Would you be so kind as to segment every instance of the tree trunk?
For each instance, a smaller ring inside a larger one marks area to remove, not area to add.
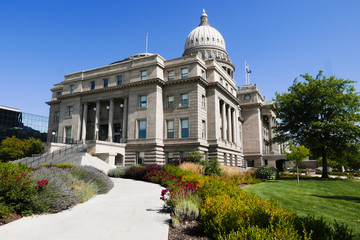
[[[297,182],[299,185],[299,178],[298,165],[296,165],[297,171]]]
[[[322,160],[323,164],[321,165],[323,166],[322,177],[320,178],[328,178],[328,174],[327,163],[327,157],[326,152],[324,149],[322,152]]]

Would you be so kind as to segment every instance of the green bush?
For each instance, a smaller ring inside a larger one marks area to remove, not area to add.
[[[17,214],[28,215],[39,211],[36,202],[37,187],[36,186],[30,177],[31,170],[22,164],[14,164],[10,162],[4,163],[0,163],[0,203],[6,205],[9,211],[13,211],[17,213]]]
[[[256,177],[261,179],[265,179],[272,180],[279,179],[279,171],[274,167],[268,166],[270,165],[266,165],[259,168],[256,173]]]
[[[103,194],[108,192],[113,188],[114,184],[112,181],[106,174],[99,170],[93,167],[89,166],[76,166],[72,168],[69,168],[69,171],[74,177],[87,183],[91,183],[96,185],[98,190],[97,194]]]
[[[346,225],[340,224],[335,221],[333,225],[328,223],[321,218],[316,218],[313,216],[308,216],[304,217],[295,217],[295,227],[299,233],[304,237],[303,233],[303,229],[305,229],[307,233],[311,233],[311,239],[322,240],[334,239],[349,240],[354,239],[354,237],[351,229],[350,232]]]
[[[197,149],[195,149],[193,150],[187,154],[186,158],[186,162],[199,163],[204,159],[204,154],[200,153]]]
[[[43,146],[41,140],[33,138],[31,138],[23,140],[17,138],[13,136],[13,137],[10,138],[8,137],[1,142],[0,147],[0,161],[6,162],[31,156],[33,154],[38,154],[43,152]]]
[[[210,159],[206,161],[207,160],[201,161],[201,163],[204,167],[204,175],[206,176],[217,175],[221,175],[221,170],[220,165],[217,158],[215,157],[211,157]]]
[[[113,177],[117,178],[124,177],[125,174],[127,170],[127,168],[115,168],[113,169],[112,169],[108,171],[108,175],[109,177]]]

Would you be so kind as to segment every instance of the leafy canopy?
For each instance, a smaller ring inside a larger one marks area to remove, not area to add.
[[[292,161],[298,166],[301,164],[302,160],[306,158],[310,153],[309,149],[308,149],[302,145],[298,146],[294,146],[290,141],[289,144],[290,152],[286,152],[285,150],[286,159]]]
[[[300,76],[305,80],[301,82],[295,79],[292,86],[288,87],[288,92],[282,93],[276,93],[276,99],[278,106],[273,109],[281,120],[279,124],[274,129],[277,134],[270,142],[283,142],[291,141],[297,145],[302,145],[311,149],[311,153],[316,157],[322,157],[324,170],[323,177],[327,177],[327,156],[334,156],[345,149],[350,145],[360,143],[360,128],[359,124],[360,120],[360,97],[352,84],[356,82],[350,80],[338,79],[334,76],[327,78],[321,70],[318,75],[314,78],[308,74]]]

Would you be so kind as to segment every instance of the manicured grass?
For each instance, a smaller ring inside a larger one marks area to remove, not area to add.
[[[247,193],[253,193],[263,198],[277,201],[280,205],[288,208],[295,212],[300,216],[313,215],[320,218],[321,217],[325,220],[332,223],[336,220],[337,222],[346,224],[350,228],[351,228],[358,238],[360,238],[360,180],[339,180],[306,179],[300,180],[300,184],[297,184],[296,180],[278,180],[265,182],[253,185],[244,189]]]

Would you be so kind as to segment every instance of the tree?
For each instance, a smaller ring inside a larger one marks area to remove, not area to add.
[[[288,92],[284,93],[276,93],[277,107],[272,108],[280,119],[280,123],[274,128],[276,135],[270,142],[278,142],[282,143],[291,141],[297,145],[303,145],[311,150],[313,156],[322,158],[323,168],[322,178],[328,178],[327,165],[327,160],[328,156],[334,156],[345,149],[350,145],[359,144],[360,140],[360,97],[353,85],[354,81],[341,79],[332,76],[328,78],[324,76],[321,70],[315,79],[308,74],[300,75],[304,80],[302,83],[295,79],[293,85],[288,88]]]
[[[285,153],[287,160],[293,161],[296,165],[297,173],[297,182],[299,185],[299,177],[298,166],[301,164],[302,160],[306,158],[310,153],[309,149],[308,149],[302,145],[298,146],[294,146],[290,141],[289,144],[290,152],[285,152]]]
[[[8,137],[1,142],[0,147],[0,163],[1,161],[5,162],[23,158],[31,156],[33,154],[38,154],[43,152],[43,146],[41,140],[33,138],[31,138],[24,140],[19,139],[14,136],[12,138]]]

